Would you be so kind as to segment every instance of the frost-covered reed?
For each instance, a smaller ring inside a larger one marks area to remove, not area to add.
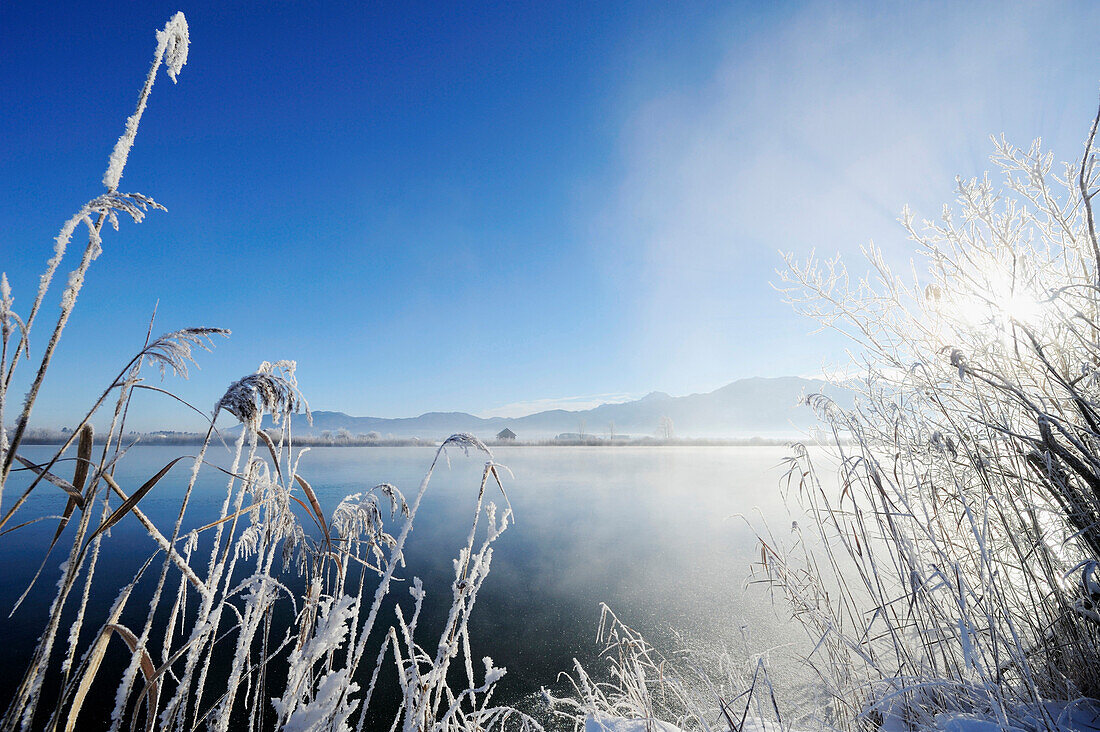
[[[773,687],[762,657],[751,667],[725,664],[716,673],[694,673],[699,657],[668,661],[606,609],[603,630],[611,678],[598,683],[577,663],[568,699],[551,699],[558,713],[580,728],[609,730],[976,729],[1045,730],[1096,729],[1100,719],[1100,246],[1092,204],[1100,191],[1096,113],[1080,160],[1058,167],[1037,142],[1024,151],[996,137],[993,161],[1005,178],[999,189],[989,177],[959,181],[956,206],[945,206],[940,220],[917,223],[907,209],[900,220],[918,249],[910,276],[899,276],[875,246],[865,249],[869,275],[854,276],[839,259],[787,259],[780,289],[797,310],[852,338],[859,373],[838,384],[859,394],[854,408],[846,411],[821,394],[805,398],[834,435],[828,470],[821,470],[823,456],[794,444],[785,480],[789,497],[817,520],[793,524],[790,540],[762,531],[754,581],[769,587],[809,636],[805,662],[822,693]]]
[[[754,726],[938,728],[963,714],[1005,728],[1061,730],[1100,693],[1100,249],[1092,207],[1100,182],[1095,145],[1098,113],[1080,161],[1058,169],[1037,144],[1024,151],[997,139],[994,160],[1006,177],[1000,190],[987,178],[959,182],[957,206],[919,227],[907,211],[902,218],[923,264],[908,281],[896,275],[877,248],[866,250],[871,274],[857,279],[837,260],[787,261],[784,290],[799,310],[853,337],[863,360],[858,406],[846,412],[819,395],[807,400],[835,430],[840,484],[825,482],[807,451],[795,446],[789,484],[818,520],[791,548],[769,536],[762,540],[759,570],[810,634],[809,664],[829,697],[814,715],[792,716],[761,659],[746,666],[721,658],[717,676],[682,661],[670,663],[606,608],[600,630],[611,675],[600,682],[577,664],[570,698],[550,701],[566,724],[619,729],[747,729]],[[18,541],[28,495],[53,490],[61,516],[37,575],[57,586],[35,650],[0,720],[0,729],[77,730],[93,689],[113,688],[110,729],[362,730],[378,708],[381,676],[390,674],[398,694],[393,730],[542,729],[536,720],[491,700],[504,670],[473,652],[468,623],[491,564],[494,542],[511,523],[511,509],[486,500],[502,479],[488,447],[469,435],[456,435],[442,444],[411,500],[387,482],[325,507],[312,488],[292,427],[296,415],[310,416],[291,361],[268,363],[229,386],[207,417],[210,426],[196,455],[175,458],[138,487],[116,481],[131,396],[139,388],[171,395],[142,381],[143,368],[184,377],[195,356],[228,331],[196,327],[146,339],[51,458],[38,464],[20,453],[37,397],[92,263],[102,253],[102,225],[163,208],[148,196],[116,190],[161,64],[174,81],[187,60],[188,28],[179,13],[158,34],[154,62],[103,179],[107,191],[81,207],[62,227],[30,308],[19,315],[5,275],[0,280],[0,541]],[[438,460],[448,448],[484,454],[486,461],[467,540],[455,557],[449,611],[439,628],[424,627],[424,585],[413,576],[407,597],[392,597],[410,532]],[[61,293],[60,306],[10,433],[5,426],[10,391],[58,271],[78,230],[89,238]],[[220,441],[213,424],[222,412],[240,421],[218,515],[192,531],[187,509],[209,453]],[[104,587],[96,568],[111,526],[137,520],[149,535],[149,558],[125,587]],[[142,498],[174,481],[181,501],[172,526],[157,526],[141,509]],[[111,644],[126,648],[130,661],[117,677],[107,679],[104,660]],[[105,614],[90,611],[91,593],[118,593]],[[16,470],[27,477],[20,495],[4,495]],[[90,420],[105,412],[106,438],[95,441]],[[71,478],[62,475],[63,454],[77,443]],[[55,578],[48,559],[54,551],[66,554]],[[279,429],[260,429],[267,414]]]
[[[935,728],[960,715],[972,715],[1002,728],[1063,729],[1074,708],[1100,696],[1100,264],[1092,205],[1100,187],[1096,145],[1097,113],[1079,161],[1058,167],[1037,142],[1025,151],[996,138],[993,161],[1004,176],[1000,188],[988,177],[958,181],[956,205],[944,207],[940,220],[917,223],[907,209],[901,221],[918,250],[911,276],[900,276],[874,246],[865,251],[870,274],[857,278],[837,259],[787,260],[782,289],[796,308],[853,339],[862,375],[847,384],[861,393],[854,410],[842,410],[821,395],[807,398],[838,437],[839,485],[822,480],[809,453],[799,448],[791,458],[790,477],[797,496],[819,519],[805,539],[815,550],[790,552],[771,540],[763,542],[760,569],[783,593],[815,644],[809,660],[834,700],[822,722],[845,728],[875,726],[886,720],[916,728]]]
[[[658,651],[636,630],[626,624],[606,605],[602,605],[597,641],[603,644],[601,655],[603,668],[587,669],[575,658],[572,672],[564,675],[567,695],[558,699],[544,688],[543,695],[556,718],[576,728],[614,732],[679,732],[686,729],[707,732],[747,732],[758,727],[789,730],[793,718],[786,715],[778,700],[763,654],[733,653],[726,649],[690,653],[682,651],[670,658]]]
[[[402,694],[392,724],[404,730],[469,730],[502,727],[542,729],[529,717],[491,702],[494,688],[505,672],[488,658],[475,659],[467,623],[490,567],[493,543],[511,523],[511,511],[488,500],[487,489],[500,484],[500,470],[487,447],[471,435],[455,435],[443,443],[411,501],[387,482],[325,507],[312,488],[291,428],[295,414],[310,415],[290,361],[268,363],[229,386],[208,415],[208,431],[196,455],[176,457],[140,486],[121,486],[114,475],[129,446],[122,443],[131,395],[140,388],[172,397],[168,391],[142,382],[146,368],[185,378],[197,351],[208,350],[226,330],[194,327],[151,339],[121,368],[61,447],[45,462],[30,461],[20,452],[37,396],[92,262],[102,253],[102,224],[119,227],[119,213],[139,222],[148,210],[163,208],[145,195],[117,190],[152,87],[162,64],[174,82],[188,58],[188,29],[183,14],[176,14],[156,36],[156,52],[136,109],[110,157],[103,194],[82,207],[62,228],[27,315],[17,314],[6,276],[0,277],[0,496],[7,510],[0,517],[0,541],[19,541],[26,500],[34,491],[55,491],[61,516],[37,575],[57,585],[34,653],[0,719],[0,729],[78,730],[92,694],[114,686],[110,729],[184,730],[209,729],[363,730],[381,674],[391,674]],[[409,598],[390,597],[414,521],[439,457],[452,449],[483,454],[486,462],[468,540],[455,557],[450,610],[442,627],[432,630],[420,619],[426,588],[413,576]],[[58,315],[10,435],[3,427],[10,389],[54,279],[78,230],[85,230],[89,240],[63,291]],[[139,521],[149,536],[149,558],[124,588],[106,586],[95,570],[110,528],[120,521]],[[190,517],[187,510],[201,472],[217,469],[225,479],[224,498],[216,517]],[[241,424],[228,469],[213,468],[205,458],[221,442],[213,424],[223,411]],[[171,526],[157,526],[140,508],[149,492],[167,490],[179,496],[179,510]],[[104,659],[111,644],[127,648],[130,660],[118,678],[108,678]],[[118,593],[105,615],[91,611],[91,594]],[[95,441],[90,420],[107,411],[106,439]],[[68,553],[57,577],[50,577],[48,556],[57,550]],[[17,471],[27,476],[20,496],[3,495]],[[63,477],[64,454],[77,442],[72,478]],[[271,434],[260,429],[265,414],[280,428]],[[123,625],[122,617],[140,616],[140,622]],[[171,471],[178,464],[189,466],[189,472]]]

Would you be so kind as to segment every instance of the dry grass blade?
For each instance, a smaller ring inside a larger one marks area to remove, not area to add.
[[[271,457],[277,473],[281,480],[282,476],[280,462],[278,457],[276,448],[270,436],[266,434],[263,430],[257,430],[256,433],[263,441],[269,450]]]
[[[194,530],[194,533],[200,533],[209,529],[237,518],[255,509],[259,508],[262,504],[260,503],[255,503],[223,518],[207,524],[199,528]]]
[[[152,706],[157,695],[156,691],[157,679],[157,669],[150,656],[147,649],[141,647],[140,667],[145,679],[149,692],[144,694],[147,709],[146,730],[150,732],[155,728],[156,722],[155,710]],[[104,632],[113,631],[119,635],[133,653],[138,653],[138,638],[126,627],[116,622],[105,625]]]
[[[174,465],[188,456],[181,456],[171,461],[166,465],[155,475],[145,483],[119,506],[88,538],[85,542],[85,549],[95,538],[108,530],[134,508],[140,501],[160,480]]]
[[[504,499],[509,510],[511,510],[511,505],[510,500],[503,486],[499,473],[499,469],[502,468],[511,474],[511,471],[507,467],[498,465],[495,463],[491,462],[487,464],[487,468],[494,479]]]
[[[133,505],[130,510],[154,540],[176,565],[198,591],[204,595],[208,595],[209,590],[193,571],[187,561],[183,558],[149,519],[137,506]],[[114,492],[126,503],[130,499],[109,474],[104,474],[104,478]]]
[[[86,481],[91,465],[94,431],[91,424],[85,424],[80,431],[77,460],[72,486],[76,494],[83,495]],[[78,504],[75,495],[71,493],[54,535],[40,566],[26,589],[14,605],[11,614],[16,611],[36,582],[47,562],[49,557],[60,538]]]
[[[47,515],[30,519],[14,526],[0,531],[0,537],[16,531],[27,526],[46,520],[60,518],[59,516]]]
[[[78,447],[77,461],[74,471],[73,488],[83,495],[88,474],[91,464],[91,458],[93,445],[94,431],[91,424],[85,424],[80,433],[80,439]],[[77,506],[76,500],[71,494],[47,552],[47,558],[55,546]]]
[[[68,500],[62,516],[60,520],[54,536],[48,549],[47,556],[56,544],[70,519],[77,505],[74,499],[70,496]]]
[[[298,627],[297,640],[296,648],[300,651],[309,638],[315,623],[317,610],[318,592],[319,588],[311,586],[304,598],[304,604]]]
[[[331,538],[327,523],[322,512],[320,504],[315,493],[309,483],[299,475],[295,473],[294,477],[306,494],[312,506],[315,518],[325,536],[326,544],[331,547]]]
[[[727,706],[727,702],[719,695],[717,698],[719,705],[720,711],[730,731],[731,732],[739,732],[740,729],[730,716]]]
[[[94,430],[91,424],[86,424],[81,428],[77,454],[77,462],[74,471],[74,475],[72,484],[75,489],[83,494],[85,484],[91,464]]]
[[[21,605],[35,584],[45,567],[51,553],[61,536],[76,507],[76,502],[70,494],[65,508],[54,535],[39,567],[26,588],[17,600],[9,614],[10,618]],[[24,523],[0,533],[0,535],[19,528],[31,522]]]
[[[290,494],[289,498],[293,500],[300,505],[314,523],[316,525],[320,528],[320,525],[315,517],[311,508],[308,504],[300,499],[296,496]]]
[[[82,492],[78,490],[69,482],[44,469],[39,465],[34,463],[19,455],[15,455],[14,459],[52,484],[64,490],[82,511],[84,507],[84,498]]]
[[[138,696],[135,706],[140,705],[144,700],[147,704],[151,698],[155,699],[160,679],[187,651],[200,638],[194,637],[178,649],[158,668],[154,672],[151,676],[146,673],[146,685]],[[143,672],[145,672],[144,664],[148,654],[142,658]],[[231,631],[240,626],[232,626]]]
[[[123,590],[112,609],[107,621],[87,655],[86,660],[79,676],[79,683],[75,691],[68,713],[64,732],[73,732],[84,701],[98,672],[105,654],[110,635],[110,627],[116,624],[134,587],[134,582]],[[57,730],[55,722],[53,729]]]
[[[76,467],[73,471],[73,488],[79,491],[84,492],[84,483],[88,478],[88,470],[91,466],[91,447],[97,432],[89,425],[80,428],[80,441],[76,449]]]
[[[338,555],[333,551],[327,551],[326,554],[328,556],[333,560],[337,567],[340,576],[342,579],[344,572],[343,565]]]
[[[343,555],[348,559],[377,574],[382,574],[383,569],[360,558],[354,554],[348,553]],[[327,552],[328,555],[337,561],[338,568],[342,571],[343,567],[342,563],[337,560],[337,555],[333,552]],[[344,540],[338,538],[333,541],[338,543]]]

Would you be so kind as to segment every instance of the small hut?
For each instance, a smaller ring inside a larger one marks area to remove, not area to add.
[[[516,439],[516,435],[513,431],[508,428],[503,428],[496,436],[497,441],[513,441]]]

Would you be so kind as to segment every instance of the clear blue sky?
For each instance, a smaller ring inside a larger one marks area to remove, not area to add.
[[[108,154],[133,107],[154,47],[153,31],[180,9],[190,22],[191,54],[177,85],[159,77],[120,189],[148,193],[168,208],[106,237],[36,413],[39,425],[68,423],[137,349],[159,298],[158,332],[200,323],[234,330],[187,383],[168,385],[205,408],[263,359],[292,358],[313,408],[399,417],[429,410],[515,411],[662,390],[677,394],[709,390],[744,376],[810,374],[844,359],[842,344],[793,315],[769,286],[780,250],[852,253],[872,238],[897,262],[911,251],[893,219],[906,201],[930,216],[950,197],[953,177],[987,170],[988,134],[1003,132],[1022,145],[1040,134],[1062,159],[1078,156],[1100,87],[1100,3],[905,3],[889,4],[526,2],[432,4],[400,2],[157,3],[0,3],[0,262],[25,310],[57,229],[80,204],[98,194]],[[144,397],[135,428],[194,427],[195,422],[159,399]]]

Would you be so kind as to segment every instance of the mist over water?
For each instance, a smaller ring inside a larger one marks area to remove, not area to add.
[[[773,604],[764,586],[745,583],[760,552],[755,536],[741,514],[760,527],[766,524],[780,537],[789,537],[791,521],[803,518],[785,508],[780,491],[785,447],[565,448],[501,447],[494,450],[497,462],[510,468],[515,477],[503,476],[516,522],[496,543],[489,578],[479,594],[470,627],[474,657],[490,656],[508,671],[495,696],[497,702],[534,708],[540,686],[555,688],[557,673],[572,670],[574,657],[596,673],[602,668],[595,639],[602,601],[668,656],[685,648],[710,653],[727,649],[735,659],[776,647],[772,673],[781,678],[801,646],[802,629],[788,623],[782,601]],[[453,559],[469,532],[484,460],[451,450],[449,464],[441,460],[416,519],[406,550],[407,566],[397,574],[406,580],[419,575],[428,593],[420,642],[432,649],[450,601]],[[345,496],[386,481],[413,495],[433,457],[434,448],[313,448],[302,459],[299,471],[313,486],[326,513]],[[116,593],[155,548],[134,517],[126,517],[105,541],[89,612],[90,633],[97,629]],[[7,699],[41,631],[64,553],[55,553],[34,590],[12,619],[14,632],[0,648],[0,664],[14,672],[2,675],[0,692]],[[7,575],[0,587],[0,607],[6,614],[33,574],[57,524],[48,519],[21,529],[18,541],[0,541],[0,558]],[[129,493],[182,451],[177,447],[137,447],[119,463],[118,481]],[[184,461],[140,505],[166,533],[172,526],[188,470]],[[212,521],[224,497],[224,482],[216,471],[202,471],[184,530]],[[40,487],[30,497],[27,515],[59,514],[64,504],[62,492]],[[28,459],[46,458],[50,447],[25,447]],[[404,606],[412,605],[404,584],[392,593]],[[503,509],[504,499],[494,486],[485,495]],[[131,603],[139,623],[144,602]],[[4,497],[18,495],[26,475]],[[293,588],[297,579],[292,571],[284,580]]]

